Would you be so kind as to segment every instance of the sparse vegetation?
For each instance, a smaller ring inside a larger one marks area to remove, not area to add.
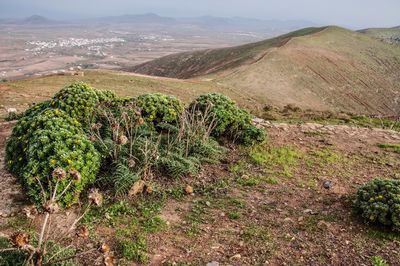
[[[378,146],[383,149],[397,153],[399,153],[400,155],[400,144],[394,144],[382,143],[384,144],[379,144]]]
[[[389,264],[380,256],[374,256],[371,258],[372,266],[389,266]]]

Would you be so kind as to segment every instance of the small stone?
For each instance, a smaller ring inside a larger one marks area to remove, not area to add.
[[[185,189],[185,192],[188,194],[192,194],[193,192],[194,191],[192,186],[188,185],[187,185]]]
[[[284,222],[288,222],[292,223],[294,221],[290,218],[288,217],[284,219]]]
[[[232,255],[231,260],[240,260],[241,259],[241,255],[239,254],[237,254],[233,256]]]
[[[317,225],[318,228],[325,230],[330,228],[330,224],[324,221],[319,221]]]
[[[326,189],[331,189],[332,187],[332,182],[328,180],[326,180],[325,182],[324,180],[323,187]]]
[[[215,261],[214,261],[207,263],[206,266],[219,266],[219,263]]]

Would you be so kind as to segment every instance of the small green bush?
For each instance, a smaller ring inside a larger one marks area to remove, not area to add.
[[[265,140],[265,132],[264,130],[253,125],[250,125],[246,127],[239,133],[239,142],[245,145],[246,146],[251,146],[261,142]]]
[[[216,121],[216,125],[213,132],[215,136],[219,136],[223,135],[236,133],[236,131],[243,128],[251,123],[251,116],[248,112],[244,110],[239,108],[231,99],[226,96],[222,94],[216,93],[210,93],[208,94],[200,95],[191,105],[189,108],[194,108],[203,112],[209,109],[209,111],[214,117]]]
[[[175,97],[166,95],[159,93],[155,93],[153,94],[145,94],[138,97],[134,99],[134,102],[139,109],[141,109],[141,113],[146,122],[154,124],[156,126],[161,123],[173,124],[177,123],[181,114],[183,110],[183,105],[181,101]]]
[[[222,94],[216,93],[210,93],[208,94],[200,95],[196,100],[191,103],[189,109],[194,109],[202,112],[203,113],[210,113],[210,120],[214,122],[215,126],[212,133],[217,137],[224,136],[236,140],[245,145],[252,145],[265,139],[264,131],[255,127],[251,123],[251,114],[245,110],[238,107],[233,100]]]
[[[358,189],[356,197],[355,206],[358,211],[368,224],[369,223],[390,227],[395,231],[400,231],[400,180],[392,180],[374,179]]]

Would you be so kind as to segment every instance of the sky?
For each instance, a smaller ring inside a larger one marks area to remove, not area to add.
[[[400,25],[400,0],[144,0],[27,0],[0,0],[0,18],[21,18],[36,14],[46,16],[53,19],[70,19],[128,14],[155,13],[163,16],[180,17],[187,17],[209,15],[215,16],[230,17],[236,16],[263,19],[296,20],[304,20],[321,24],[346,26],[354,28],[377,27],[388,27]]]

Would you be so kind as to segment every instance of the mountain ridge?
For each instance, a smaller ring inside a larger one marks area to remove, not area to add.
[[[219,84],[249,93],[259,102],[281,106],[288,104],[294,104],[303,108],[373,114],[391,115],[400,113],[400,47],[390,45],[367,35],[336,26],[305,29],[256,43],[233,47],[171,55],[136,66],[129,70],[137,73],[177,78],[211,79]]]

